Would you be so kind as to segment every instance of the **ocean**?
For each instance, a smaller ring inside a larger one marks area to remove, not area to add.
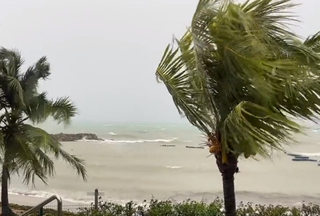
[[[202,146],[205,139],[198,130],[187,124],[155,124],[117,123],[113,124],[89,123],[85,124],[74,124],[67,128],[59,127],[49,124],[41,126],[51,133],[64,132],[68,133],[81,132],[95,133],[106,141],[94,141],[82,140],[75,142],[64,142],[62,147],[69,152],[85,159],[89,177],[87,182],[83,182],[81,178],[76,176],[74,171],[62,161],[55,161],[56,171],[55,178],[50,179],[47,186],[36,180],[36,187],[22,185],[21,179],[17,176],[12,176],[10,187],[11,202],[18,202],[25,205],[26,197],[43,199],[54,194],[59,194],[65,202],[77,204],[90,204],[93,200],[93,196],[87,194],[97,189],[104,193],[102,200],[123,203],[132,200],[139,203],[152,198],[165,199],[172,199],[176,201],[181,201],[187,199],[211,201],[222,196],[222,184],[221,175],[216,166],[214,157],[209,155],[208,149],[196,149],[186,148],[186,146]],[[235,179],[237,201],[250,202],[264,204],[300,205],[303,201],[308,202],[319,203],[320,190],[318,186],[320,177],[320,166],[315,162],[293,162],[291,157],[283,153],[275,152],[272,159],[240,159],[239,164],[240,173],[236,174]],[[296,135],[297,144],[286,147],[287,152],[300,153],[315,159],[320,159],[320,126],[309,123],[304,135]],[[161,147],[165,145],[175,145],[175,147]]]

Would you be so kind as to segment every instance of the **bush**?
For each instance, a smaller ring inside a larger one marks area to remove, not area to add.
[[[80,209],[78,216],[223,216],[223,201],[218,198],[211,203],[199,202],[188,200],[181,203],[176,203],[169,200],[163,201],[152,199],[148,202],[145,201],[143,204],[139,205],[133,202],[129,202],[124,205],[120,205],[108,202],[103,202],[101,198],[97,209],[95,209],[93,205],[89,208]],[[320,216],[320,207],[311,203],[309,204],[302,204],[301,208],[293,207],[274,206],[272,205],[267,206],[265,205],[254,205],[251,203],[245,204],[241,202],[237,209],[237,215],[240,216],[291,216]]]

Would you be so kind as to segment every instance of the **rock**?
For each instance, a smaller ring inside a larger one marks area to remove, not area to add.
[[[89,140],[104,141],[104,139],[100,138],[95,134],[91,133],[80,133],[72,134],[60,133],[58,134],[51,134],[53,137],[59,141],[64,142],[78,141],[84,139]]]

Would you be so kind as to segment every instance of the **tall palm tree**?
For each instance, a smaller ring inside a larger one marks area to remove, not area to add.
[[[23,60],[18,51],[2,48],[0,51],[0,110],[0,161],[2,166],[1,181],[1,193],[2,215],[11,215],[12,212],[9,206],[8,191],[10,176],[14,173],[20,174],[26,184],[34,183],[36,177],[40,178],[45,184],[48,178],[55,174],[53,157],[58,158],[60,157],[75,168],[78,174],[85,180],[87,175],[83,160],[69,154],[63,150],[60,143],[42,129],[34,126],[36,124],[43,122],[50,116],[59,123],[69,124],[71,118],[76,115],[76,108],[68,98],[59,98],[55,100],[48,99],[45,92],[39,93],[38,88],[39,81],[48,79],[50,72],[50,66],[45,57],[43,57],[34,65],[30,67],[23,73],[20,68],[23,64]],[[33,125],[27,124],[32,121]]]
[[[238,159],[241,155],[247,158],[257,154],[270,157],[273,150],[283,150],[283,145],[291,143],[293,133],[301,132],[303,128],[295,121],[299,118],[315,121],[320,111],[320,54],[320,33],[313,36],[303,41],[289,29],[291,23],[296,22],[296,17],[288,10],[296,6],[289,0],[261,0],[247,1],[242,4],[235,3],[231,0],[200,0],[192,20],[191,27],[180,40],[176,40],[176,48],[169,45],[166,49],[156,72],[157,78],[165,84],[180,114],[186,116],[190,123],[195,126],[207,136],[210,151],[215,157],[218,168],[222,175],[225,210],[227,216],[236,216],[236,206],[234,182],[234,175],[238,170]]]

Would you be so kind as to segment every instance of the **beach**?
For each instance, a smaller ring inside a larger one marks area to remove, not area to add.
[[[111,124],[103,125],[70,127],[67,132],[94,132],[106,141],[91,141],[83,140],[75,142],[64,142],[62,147],[69,152],[85,159],[89,177],[87,182],[83,182],[80,178],[76,176],[74,171],[62,161],[56,161],[56,177],[49,180],[47,186],[37,180],[35,188],[24,186],[18,176],[12,176],[10,188],[10,202],[25,205],[34,205],[53,194],[58,194],[62,197],[64,206],[73,205],[88,205],[93,202],[93,196],[86,194],[97,188],[104,193],[103,200],[119,203],[124,203],[131,200],[140,203],[153,197],[160,199],[172,199],[178,201],[187,199],[213,201],[217,196],[222,197],[222,184],[221,175],[216,166],[214,157],[209,157],[208,149],[190,149],[185,146],[198,146],[205,140],[197,130],[189,126],[169,124],[165,125]],[[320,166],[315,162],[293,162],[291,157],[283,153],[274,152],[272,159],[240,159],[239,164],[240,173],[236,174],[235,178],[237,202],[251,202],[263,204],[301,205],[302,201],[320,204],[319,198],[320,190],[317,186],[320,175]],[[285,150],[294,153],[301,153],[315,159],[320,159],[320,145],[319,134],[317,125],[309,125],[305,135],[296,136],[297,144],[289,146]],[[175,145],[174,147],[161,147],[166,144]],[[54,130],[51,126],[51,132],[57,132],[58,128]]]

